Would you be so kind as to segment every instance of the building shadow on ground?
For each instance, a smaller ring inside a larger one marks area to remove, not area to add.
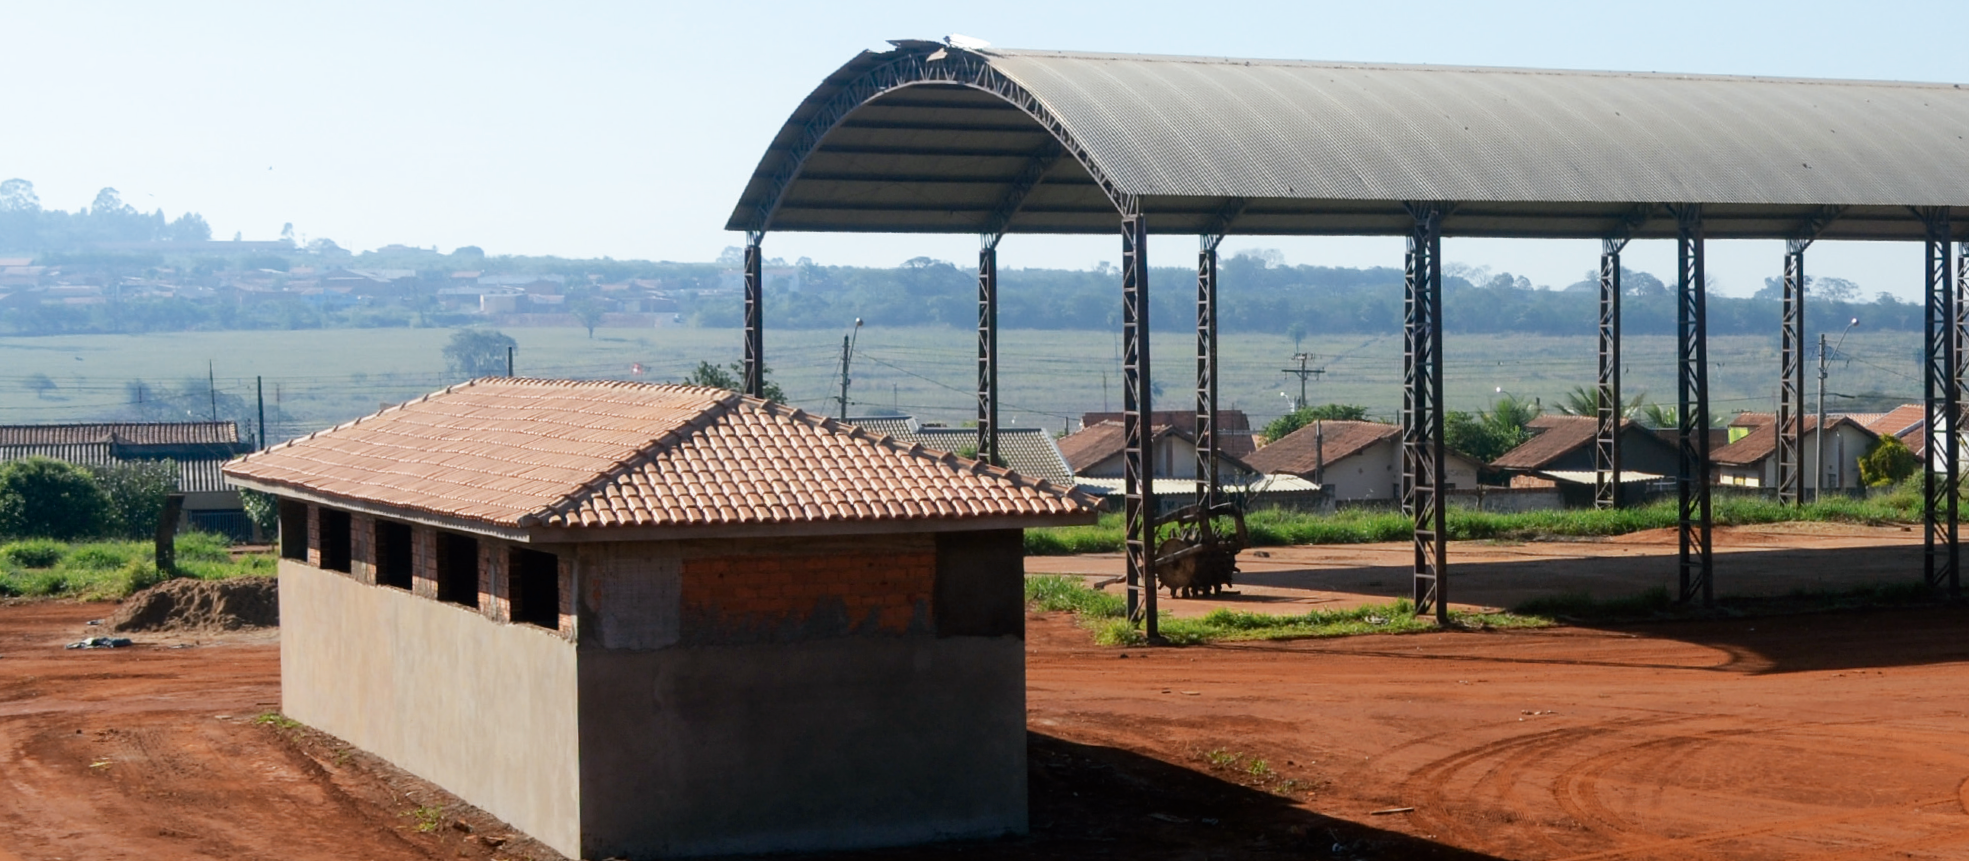
[[[892,849],[772,857],[914,861],[960,857],[1023,859],[1078,859],[1107,856],[1146,859],[1261,859],[1294,858],[1435,859],[1478,861],[1497,858],[1393,831],[1378,829],[1317,814],[1270,790],[1241,783],[1199,761],[1192,769],[1122,749],[1078,743],[1038,733],[1028,733],[1031,832],[1027,836],[981,841],[961,841]]]

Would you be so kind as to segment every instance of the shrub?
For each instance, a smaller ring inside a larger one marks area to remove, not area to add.
[[[70,552],[63,561],[63,567],[96,571],[110,570],[120,568],[133,559],[133,555],[114,545],[102,544],[91,544],[82,546]]]
[[[59,564],[67,553],[68,549],[66,545],[50,539],[31,539],[0,545],[0,560],[19,567],[32,569],[51,568]]]
[[[270,494],[254,490],[242,488],[239,492],[244,510],[260,536],[274,536],[278,530],[278,503],[276,498]]]
[[[0,535],[70,539],[100,534],[108,519],[109,501],[89,470],[49,458],[32,457],[0,464]]]
[[[1867,485],[1873,487],[1890,486],[1913,475],[1920,465],[1920,459],[1899,439],[1891,434],[1883,434],[1874,445],[1859,461],[1862,480]]]
[[[176,489],[179,473],[178,465],[169,460],[156,461],[123,462],[108,466],[93,467],[92,471],[108,502],[106,534],[129,538],[147,538],[154,534],[168,495]]]

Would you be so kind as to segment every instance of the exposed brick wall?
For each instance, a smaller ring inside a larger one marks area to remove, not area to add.
[[[320,506],[308,505],[306,518],[307,532],[307,564],[318,568],[322,566],[321,539],[319,517]]]
[[[374,585],[376,581],[374,534],[374,520],[373,516],[357,513],[351,513],[351,576],[365,584]]]
[[[413,588],[413,594],[434,600],[438,597],[436,531],[430,527],[412,526]]]
[[[576,636],[577,603],[574,553],[562,553],[558,555],[559,599],[559,632],[563,636],[573,640]]]
[[[689,640],[708,641],[801,639],[859,633],[897,634],[928,631],[937,564],[934,546],[904,551],[756,554],[688,557],[683,563],[681,601]]]
[[[478,606],[483,615],[496,621],[509,621],[511,617],[509,565],[507,545],[481,536],[478,540],[479,564],[479,593]]]

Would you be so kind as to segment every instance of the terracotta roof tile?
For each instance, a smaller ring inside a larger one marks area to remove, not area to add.
[[[1581,446],[1591,444],[1598,432],[1598,418],[1593,416],[1540,415],[1526,425],[1535,434],[1529,440],[1506,452],[1492,462],[1492,466],[1502,469],[1540,469]],[[1624,419],[1622,425],[1623,432],[1633,422]]]
[[[1399,439],[1401,431],[1399,426],[1373,422],[1332,420],[1310,424],[1267,444],[1245,458],[1246,462],[1261,473],[1270,474],[1286,473],[1304,476],[1314,472],[1321,457],[1330,465],[1384,440]]]
[[[1774,417],[1766,421],[1756,422],[1755,429],[1733,442],[1712,451],[1710,459],[1714,463],[1738,466],[1757,464],[1776,452],[1778,440],[1777,424]],[[1815,433],[1818,427],[1817,415],[1808,415],[1803,417],[1801,445]],[[1836,428],[1843,423],[1861,430],[1867,430],[1863,426],[1844,416],[1828,417],[1828,426]],[[1876,436],[1872,431],[1866,431]]]
[[[1248,417],[1241,409],[1220,409],[1217,413],[1217,429],[1220,453],[1241,459],[1256,449]],[[1186,437],[1194,436],[1197,412],[1193,410],[1155,410],[1150,413],[1149,420],[1152,426],[1167,426],[1183,431]],[[1108,422],[1120,423],[1124,414],[1117,412],[1090,412],[1082,415],[1082,428],[1089,427]]]
[[[670,526],[1071,514],[1087,511],[1091,501],[1066,488],[772,404],[718,389],[671,385],[488,378],[467,383],[235,461],[225,467],[229,476],[354,500],[508,526]]]
[[[97,423],[0,426],[0,445],[57,445],[112,442],[133,445],[233,444],[240,442],[236,423],[229,421],[215,422]]]

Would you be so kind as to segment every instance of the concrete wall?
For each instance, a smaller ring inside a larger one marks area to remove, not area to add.
[[[576,647],[553,630],[496,622],[477,612],[290,560],[280,561],[282,711],[291,718],[331,734],[440,785],[567,855],[580,854]]]
[[[1823,486],[1828,489],[1848,489],[1864,487],[1857,462],[1876,444],[1877,438],[1847,423],[1833,424],[1825,440],[1826,457]],[[1755,487],[1776,487],[1777,455],[1773,454],[1753,464],[1717,466],[1716,483],[1725,485]],[[1805,487],[1809,493],[1818,466],[1816,429],[1809,429],[1802,437],[1800,443]]]
[[[1353,455],[1327,463],[1323,470],[1324,485],[1335,502],[1399,501],[1402,476],[1401,447],[1398,437],[1372,444]],[[1447,482],[1455,489],[1472,489],[1479,485],[1475,463],[1454,455],[1446,455]]]
[[[1490,512],[1519,512],[1539,510],[1556,510],[1564,507],[1565,503],[1561,490],[1556,487],[1494,487],[1465,489],[1459,488],[1450,492],[1447,497],[1448,505],[1465,507]]]
[[[1027,828],[1020,533],[1012,530],[945,536],[872,536],[822,540],[598,545],[581,549],[580,670],[583,852],[587,857],[696,855],[856,848],[1022,832]]]

